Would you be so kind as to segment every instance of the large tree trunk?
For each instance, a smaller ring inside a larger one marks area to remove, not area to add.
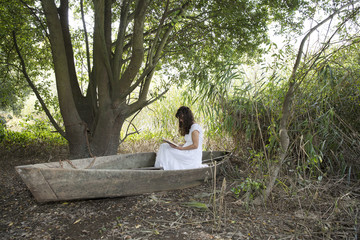
[[[111,155],[116,154],[119,145],[120,131],[124,122],[125,118],[126,117],[118,115],[118,116],[114,115],[110,108],[109,110],[102,112],[97,123],[97,128],[91,141],[91,150],[94,155],[98,156],[107,155]]]
[[[49,36],[52,49],[52,53],[58,94],[60,109],[65,125],[66,138],[69,142],[70,154],[75,157],[82,156],[86,142],[86,127],[79,115],[77,110],[72,92],[68,63],[61,25],[60,21],[59,21],[57,9],[55,3],[51,0],[43,0],[42,3],[49,28]],[[76,146],[83,146],[81,147],[73,148]]]
[[[74,159],[75,158],[91,157],[100,156],[113,155],[117,154],[119,145],[120,133],[122,127],[125,119],[125,117],[121,117],[120,115],[117,117],[112,114],[110,109],[107,113],[103,112],[99,118],[96,128],[99,129],[94,133],[92,137],[84,127],[84,132],[74,132],[74,135],[69,136],[70,158]],[[85,142],[78,142],[76,137],[80,135],[85,135],[87,139]]]
[[[68,23],[68,0],[60,0],[60,5],[58,9],[53,0],[41,0],[47,22],[55,72],[60,109],[65,127],[65,138],[69,141],[70,153],[70,158],[76,158],[116,154],[120,141],[120,131],[126,118],[133,114],[162,96],[166,91],[148,101],[147,97],[155,66],[159,61],[163,49],[173,28],[171,25],[165,25],[164,19],[170,16],[170,10],[166,7],[152,43],[144,40],[144,23],[149,0],[139,0],[135,1],[123,0],[121,4],[121,15],[117,39],[113,42],[112,25],[112,7],[113,1],[101,0],[94,0],[94,16],[93,51],[93,64],[88,70],[89,82],[86,95],[80,89],[76,73],[73,47]],[[130,100],[130,95],[136,88],[139,92],[137,100]],[[175,14],[180,15],[188,4],[186,1],[179,11]],[[88,68],[91,64],[88,58]],[[132,33],[128,34],[130,28]],[[170,1],[166,1],[168,6]]]

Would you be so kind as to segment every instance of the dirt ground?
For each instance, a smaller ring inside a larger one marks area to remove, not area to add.
[[[359,229],[360,187],[359,182],[348,182],[343,179],[330,180],[319,182],[311,182],[301,185],[290,180],[283,186],[279,185],[274,191],[273,197],[265,205],[255,206],[245,204],[243,200],[235,198],[231,190],[237,183],[225,174],[217,178],[215,192],[212,182],[204,183],[200,186],[182,190],[155,193],[118,198],[46,203],[37,203],[13,168],[18,165],[31,164],[59,160],[45,153],[41,156],[29,157],[24,154],[11,155],[7,154],[0,157],[0,216],[0,239],[199,239],[203,240],[208,239],[359,239],[360,235]]]

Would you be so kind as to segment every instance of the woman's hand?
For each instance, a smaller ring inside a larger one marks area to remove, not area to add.
[[[179,150],[190,150],[197,149],[199,144],[199,131],[196,130],[192,132],[192,136],[191,134],[193,144],[190,145],[185,147],[181,146],[177,146],[170,144],[171,147]]]
[[[169,146],[175,149],[182,150],[183,150],[183,147],[181,146],[176,146],[172,144],[168,144],[171,145]]]

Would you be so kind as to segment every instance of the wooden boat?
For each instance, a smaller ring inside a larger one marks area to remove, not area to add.
[[[89,199],[113,197],[125,196],[162,191],[186,188],[198,185],[207,180],[213,178],[215,170],[218,170],[227,155],[225,152],[203,152],[203,163],[207,163],[208,167],[184,170],[164,170],[152,167],[154,165],[156,154],[152,152],[148,153],[125,154],[67,161],[18,166],[15,168],[35,198],[39,202],[58,201],[80,199]]]

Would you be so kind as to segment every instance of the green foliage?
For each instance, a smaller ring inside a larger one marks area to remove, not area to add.
[[[178,121],[174,115],[179,107],[184,105],[190,107],[194,114],[195,121],[201,125],[204,131],[204,140],[203,150],[225,150],[230,151],[233,147],[231,136],[222,128],[222,122],[216,118],[216,114],[212,111],[211,106],[217,106],[210,103],[205,103],[201,101],[195,101],[189,94],[189,90],[186,88],[180,88],[172,87],[166,96],[141,111],[131,123],[129,127],[129,121],[126,121],[121,134],[122,140],[126,135],[126,131],[129,135],[124,141],[125,144],[132,143],[140,144],[141,143],[149,144],[150,142],[161,143],[163,138],[167,138],[179,143],[183,142],[183,137],[179,135],[178,126]]]
[[[202,210],[209,210],[209,208],[207,204],[201,202],[195,201],[190,201],[192,202],[187,202],[183,203],[183,206],[192,208],[196,208]]]
[[[30,117],[20,124],[24,128],[20,132],[7,129],[2,125],[0,123],[0,145],[8,149],[30,148],[34,146],[42,146],[46,148],[52,148],[58,146],[63,146],[67,144],[66,140],[59,134],[53,131],[53,129],[49,123],[40,119]]]
[[[288,127],[290,142],[286,165],[287,170],[294,171],[303,176],[315,179],[322,176],[344,174],[350,169],[355,176],[360,169],[357,159],[360,154],[360,117],[360,91],[359,62],[357,58],[359,44],[354,44],[347,49],[331,49],[323,55],[332,57],[321,57],[311,69],[305,65],[299,70],[307,73],[306,77],[301,79],[301,84],[297,85],[292,104],[292,111]],[[238,74],[228,75],[227,84],[233,87],[233,91],[225,85],[215,85],[208,88],[216,94],[217,101],[211,101],[216,110],[214,115],[217,119],[218,126],[232,135],[237,145],[239,154],[247,159],[246,166],[250,168],[250,173],[259,178],[266,177],[271,162],[276,163],[280,152],[279,125],[281,117],[284,94],[288,88],[286,75],[275,71],[269,75],[271,67],[262,69],[268,74],[260,75],[260,78],[249,80],[243,72],[237,69]],[[213,91],[215,89],[223,89],[220,91]],[[204,97],[208,99],[207,91]],[[209,98],[213,100],[213,95]],[[357,51],[356,55],[353,51]]]
[[[204,1],[200,0],[198,1],[192,1],[184,14],[173,20],[173,24],[176,32],[164,51],[169,56],[162,62],[164,72],[174,83],[181,84],[190,82],[194,86],[198,86],[204,84],[211,84],[215,75],[225,68],[229,62],[234,63],[256,62],[266,50],[270,42],[268,35],[268,27],[269,22],[275,22],[283,26],[293,22],[291,30],[300,29],[300,24],[306,15],[294,16],[300,8],[305,12],[309,9],[308,1],[287,1],[287,5],[280,1],[276,1],[220,0]],[[154,12],[153,17],[161,18],[161,7],[164,3],[154,1]],[[175,67],[176,71],[172,71]]]
[[[169,95],[172,97],[164,97],[150,106],[146,108],[141,110],[136,116],[132,116],[129,121],[125,122],[121,134],[121,138],[125,140],[125,136],[127,141],[147,140],[154,139],[158,139],[160,142],[162,138],[166,138],[170,139],[177,140],[178,134],[178,125],[176,117],[175,119],[175,114],[177,110],[181,105],[185,105],[185,102],[181,99],[181,95],[179,90],[174,88],[169,91]],[[132,122],[130,121],[133,117],[135,117]],[[127,133],[129,135],[126,137]]]
[[[358,76],[358,72],[347,69],[353,73],[349,76],[343,70],[344,65],[340,68],[325,62],[316,69],[314,69],[314,77],[307,80],[297,93],[295,98],[294,119],[291,124],[292,134],[292,138],[295,141],[294,150],[300,153],[301,165],[299,161],[298,166],[302,166],[302,172],[315,177],[326,172],[342,174],[347,166],[357,166],[355,158],[360,154],[358,141],[360,130],[359,126],[360,122],[358,117],[360,113],[360,93],[359,95],[360,84]]]
[[[217,134],[212,127],[214,124],[213,120],[210,115],[204,115],[201,109],[205,106],[189,98],[187,88],[178,88],[174,87],[169,90],[168,95],[160,99],[156,102],[141,111],[131,123],[127,121],[126,122],[122,132],[122,138],[126,137],[126,132],[130,135],[126,139],[126,141],[132,141],[156,139],[160,141],[164,138],[171,139],[175,141],[182,141],[183,137],[179,135],[178,126],[178,121],[174,114],[180,106],[188,106],[194,112],[195,121],[202,125],[205,130],[206,128],[205,134],[207,137],[211,137]],[[136,134],[132,134],[130,133],[138,133]]]
[[[0,36],[1,34],[0,43],[0,109],[7,110],[12,110],[15,114],[19,114],[23,105],[24,99],[28,96],[31,91],[25,79],[17,52],[15,51],[13,34],[15,35],[18,45],[26,66],[28,75],[34,82],[43,81],[42,86],[38,86],[39,90],[46,89],[46,92],[49,92],[49,86],[45,84],[44,80],[48,77],[48,72],[51,66],[50,53],[47,47],[47,43],[43,37],[43,24],[41,16],[35,9],[39,7],[37,2],[31,0],[21,1],[9,0],[11,1],[2,1],[0,5]],[[34,8],[27,7],[32,4]]]
[[[2,123],[0,123],[0,142],[5,138],[6,134],[6,125]]]
[[[250,195],[248,195],[251,200],[252,200],[261,193],[262,190],[266,188],[265,184],[261,181],[263,180],[254,180],[248,177],[241,184],[237,186],[232,188],[231,190],[235,195],[238,199],[242,194],[246,193]]]

